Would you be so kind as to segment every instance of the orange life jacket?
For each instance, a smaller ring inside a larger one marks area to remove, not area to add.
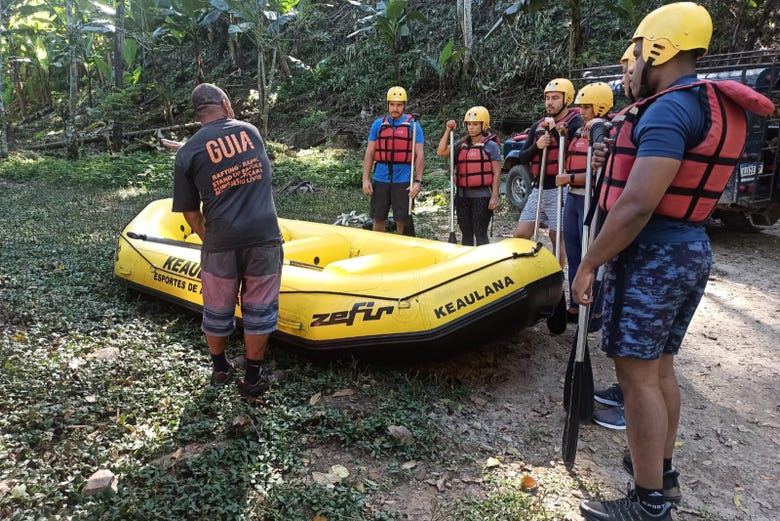
[[[456,157],[456,183],[459,188],[469,188],[488,187],[492,186],[494,177],[492,161],[484,148],[489,141],[493,141],[499,144],[497,136],[492,133],[488,133],[477,143],[473,143],[469,136],[459,145]]]
[[[774,109],[772,102],[752,89],[738,82],[730,80],[716,81],[700,80],[690,84],[675,86],[626,107],[615,120],[623,119],[616,131],[615,150],[605,172],[605,179],[600,198],[601,207],[609,211],[623,192],[636,158],[637,148],[632,139],[633,129],[647,107],[660,97],[672,91],[700,87],[701,91],[700,98],[708,105],[704,107],[706,135],[699,144],[685,151],[677,174],[656,208],[654,214],[693,223],[703,222],[710,216],[730,178],[745,146],[747,131],[747,120],[745,108],[763,116],[770,114]]]
[[[385,163],[403,163],[410,164],[412,155],[412,138],[413,132],[412,127],[415,123],[413,116],[404,113],[400,123],[394,127],[391,124],[388,115],[383,119],[381,125],[375,145],[374,158],[374,162]]]
[[[547,148],[545,176],[546,179],[554,178],[558,173],[558,158],[559,138],[557,130],[551,130],[550,133],[553,138]],[[541,169],[541,158],[542,154],[540,150],[540,154],[535,154],[530,166],[530,172],[532,176],[538,177]],[[556,122],[567,126],[574,118],[580,115],[579,110],[570,108],[564,118]],[[540,129],[544,122],[544,117],[536,123],[535,129]],[[534,144],[538,140],[540,133],[535,133],[533,140]],[[545,184],[551,183],[548,179]]]

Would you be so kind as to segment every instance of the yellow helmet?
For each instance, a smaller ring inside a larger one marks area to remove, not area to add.
[[[552,92],[561,92],[564,96],[564,104],[567,106],[571,105],[574,99],[575,90],[571,81],[564,78],[557,78],[550,81],[546,86],[543,93]]]
[[[629,69],[633,64],[635,60],[634,56],[634,52],[635,44],[631,43],[625,51],[619,62],[621,65],[625,63],[627,66]]]
[[[678,52],[700,49],[703,55],[707,51],[713,31],[712,20],[709,13],[703,6],[690,2],[679,2],[662,6],[649,13],[640,23],[633,36],[632,41],[643,38],[642,53],[643,59],[648,63],[652,58],[652,65],[659,65],[671,60]]]
[[[489,111],[485,107],[481,106],[476,106],[469,109],[466,113],[464,117],[464,122],[483,122],[483,130],[486,130],[490,125],[490,118]]]
[[[387,95],[386,97],[388,102],[394,101],[395,102],[407,102],[407,95],[406,91],[403,87],[397,86],[393,86],[387,91]]]
[[[606,115],[613,106],[613,92],[609,85],[603,82],[595,82],[587,85],[580,89],[575,99],[574,103],[578,105],[592,104],[594,109],[594,114],[598,117]]]

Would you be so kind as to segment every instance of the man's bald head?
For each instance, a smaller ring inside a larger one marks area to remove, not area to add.
[[[215,117],[233,117],[232,110],[228,96],[222,89],[211,83],[203,83],[198,85],[193,89],[191,97],[194,109],[200,119],[206,118],[211,119]]]

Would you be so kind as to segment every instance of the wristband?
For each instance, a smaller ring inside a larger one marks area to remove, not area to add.
[[[574,174],[570,174],[570,184],[572,184],[573,185],[575,181],[575,177]]]
[[[414,182],[415,183],[422,185],[422,180],[420,179],[415,179]]]

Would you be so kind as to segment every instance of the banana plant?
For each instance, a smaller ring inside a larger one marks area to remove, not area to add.
[[[409,22],[429,23],[422,13],[408,8],[409,1],[405,0],[395,0],[379,1],[375,8],[357,0],[348,0],[349,3],[368,14],[357,22],[361,27],[346,37],[350,38],[366,32],[375,32],[379,40],[384,42],[386,46],[390,49],[396,84],[401,84],[399,63],[400,59],[402,39],[411,36]]]
[[[211,5],[218,10],[231,15],[236,22],[231,24],[228,31],[234,35],[246,35],[257,50],[257,99],[260,105],[261,130],[262,136],[267,136],[272,96],[274,91],[277,65],[283,52],[282,47],[282,33],[290,22],[298,16],[296,8],[301,0],[211,0]]]

